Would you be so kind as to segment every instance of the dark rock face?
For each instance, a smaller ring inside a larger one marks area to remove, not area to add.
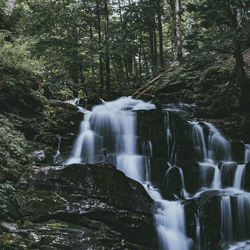
[[[184,202],[186,217],[187,233],[188,237],[195,239],[196,237],[196,226],[195,215],[199,215],[200,229],[200,245],[201,243],[200,249],[208,250],[213,249],[220,249],[219,245],[221,237],[221,228],[220,207],[220,203],[221,195],[224,195],[219,191],[209,190],[202,193],[196,198],[191,199]]]
[[[243,142],[238,140],[237,142],[237,140],[233,140],[231,143],[232,157],[234,161],[241,162],[244,160],[245,150],[245,146]]]
[[[245,191],[250,192],[250,162],[248,162],[245,169],[245,173],[244,186]]]
[[[152,180],[154,184],[160,185],[163,181],[165,173],[168,168],[167,162],[176,159],[176,164],[180,167],[184,166],[185,162],[195,158],[195,152],[192,140],[190,136],[190,126],[188,122],[172,112],[166,113],[168,112],[151,110],[152,111],[141,111],[137,112],[138,120],[138,128],[137,134],[142,138],[147,141],[151,141],[153,150],[151,160],[151,168]],[[167,139],[167,122],[169,122],[169,128],[171,132],[171,140],[168,144]],[[190,171],[186,168],[186,172],[183,168],[185,182],[187,178],[184,174],[189,174]],[[195,171],[195,179],[198,174],[196,169],[192,172],[191,170],[191,176]],[[196,189],[196,187],[189,189]]]
[[[163,183],[161,186],[161,188],[163,195],[169,199],[174,199],[175,196],[180,197],[182,197],[182,192],[183,186],[182,179],[180,174],[180,170],[176,167],[173,167],[166,171],[166,172]]]
[[[192,194],[193,194],[198,191],[198,190],[200,187],[200,168],[198,164],[195,159],[190,159],[190,160],[178,162],[178,166],[182,169],[185,179],[185,187],[188,192]]]
[[[155,232],[153,220],[151,213],[153,202],[144,189],[139,183],[128,178],[121,172],[115,169],[113,166],[105,164],[95,164],[93,165],[72,165],[64,167],[32,167],[32,170],[21,178],[19,185],[19,191],[12,200],[10,204],[10,212],[12,217],[26,221],[30,221],[33,226],[28,226],[29,230],[39,235],[41,234],[48,235],[50,230],[38,230],[38,224],[48,225],[52,219],[59,223],[59,232],[54,231],[46,243],[49,247],[56,247],[55,242],[56,237],[61,237],[63,242],[62,246],[71,246],[70,242],[75,240],[76,247],[70,249],[86,249],[91,246],[94,249],[109,249],[114,248],[123,249],[127,247],[131,249],[152,249],[154,245]],[[40,239],[37,244],[43,246],[44,242]],[[69,236],[65,238],[63,231],[67,231]]]
[[[234,182],[235,170],[236,172],[237,167],[237,163],[235,162],[221,162],[219,163],[219,167],[221,170],[221,182],[223,187],[232,187]]]
[[[152,157],[150,158],[151,174],[151,180],[154,184],[158,184],[162,182],[163,178],[164,177],[166,172],[170,167],[168,164],[166,159]]]

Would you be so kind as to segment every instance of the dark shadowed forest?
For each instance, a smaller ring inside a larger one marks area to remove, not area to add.
[[[136,249],[151,250],[155,249],[174,250],[249,250],[250,228],[250,30],[250,0],[0,0],[0,249],[74,249]]]

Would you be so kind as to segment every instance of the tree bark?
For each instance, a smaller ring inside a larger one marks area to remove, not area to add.
[[[156,5],[157,15],[157,23],[158,27],[159,41],[159,56],[160,68],[163,69],[164,67],[164,63],[163,40],[162,23],[162,11],[161,11],[162,9],[161,0],[157,0],[156,2],[157,6]]]
[[[235,64],[235,71],[237,78],[238,85],[240,88],[240,103],[243,108],[247,108],[245,106],[247,105],[248,89],[246,78],[246,75],[244,67],[244,62],[241,45],[240,36],[239,32],[241,23],[240,22],[242,21],[240,17],[240,10],[232,10],[231,12],[231,16],[233,25],[234,33],[235,33],[233,39],[234,50]]]
[[[100,8],[100,4],[99,0],[96,0],[97,17],[97,21],[98,37],[98,41],[99,59],[99,71],[100,89],[100,95],[103,91],[104,87],[104,76],[103,72],[104,68],[103,63],[102,43],[101,25],[101,19]]]
[[[181,16],[180,12],[181,8],[181,0],[176,0],[175,5],[175,10],[176,28],[176,57],[179,62],[182,60],[182,41],[181,24]]]
[[[106,19],[105,26],[105,56],[106,74],[106,78],[105,85],[106,83],[106,88],[109,92],[110,88],[110,59],[109,42],[109,18],[108,1],[110,0],[105,0],[105,4],[104,9],[105,7],[105,15]]]

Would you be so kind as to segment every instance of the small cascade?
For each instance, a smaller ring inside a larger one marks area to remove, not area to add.
[[[215,126],[210,123],[206,122],[203,123],[207,126],[208,130],[209,128],[208,143],[208,158],[213,160],[214,161],[231,161],[231,146],[229,141],[225,139],[219,131],[219,130],[215,128]]]
[[[245,153],[244,162],[247,163],[250,161],[250,144],[245,144]]]
[[[233,236],[233,229],[232,216],[231,203],[230,196],[223,196],[220,203],[221,205],[221,238],[224,240],[232,240]]]
[[[185,188],[184,175],[182,169],[178,167],[181,178],[182,186],[182,190],[183,196],[185,199],[189,198],[189,194],[186,190]]]
[[[249,214],[250,204],[250,197],[249,193],[237,193],[233,196],[226,195],[221,198],[221,239],[227,242],[232,242],[236,241],[245,240],[250,237],[250,218]]]
[[[194,143],[197,159],[199,161],[206,161],[208,157],[207,156],[207,150],[205,142],[205,138],[203,129],[199,123],[194,121],[189,123],[192,125],[192,138]]]
[[[222,187],[221,178],[222,180],[223,171],[228,171],[231,164],[231,147],[230,142],[223,137],[219,130],[215,128],[212,124],[207,122],[202,122],[203,126],[197,122],[190,122],[191,126],[192,138],[194,144],[197,160],[200,166],[201,186],[204,187],[216,189],[220,189]],[[205,135],[204,130],[208,128],[208,135],[206,139]],[[218,162],[222,161],[221,167],[219,167]],[[211,173],[213,173],[213,177],[211,177]],[[223,167],[227,164],[226,168]],[[231,170],[234,171],[234,169]]]
[[[58,145],[56,153],[53,160],[54,162],[55,165],[57,162],[57,160],[60,154],[60,148],[61,142],[61,138],[59,135],[58,140]]]
[[[173,121],[171,118],[171,112],[169,111],[168,110],[165,114],[164,118],[164,122],[166,133],[167,151],[168,152],[167,155],[168,160],[171,165],[174,165],[176,161],[176,154],[175,145],[176,143],[175,138],[175,134]]]
[[[196,230],[196,250],[200,250],[201,249],[200,234],[200,222],[199,215],[199,211],[196,213],[195,214]]]
[[[80,125],[79,134],[75,140],[71,154],[66,164],[82,163],[108,162],[114,165],[127,176],[141,183],[154,201],[154,217],[156,229],[158,233],[158,248],[165,250],[179,250],[202,249],[203,244],[204,222],[200,217],[202,207],[196,208],[192,223],[193,232],[195,243],[185,235],[190,226],[186,227],[186,222],[184,205],[189,204],[186,200],[199,197],[202,193],[207,191],[209,195],[217,195],[220,208],[218,215],[221,235],[221,244],[233,245],[234,241],[250,239],[250,194],[243,191],[246,165],[232,162],[230,142],[211,124],[207,122],[190,122],[191,132],[194,148],[199,169],[196,177],[200,172],[200,191],[192,196],[185,190],[185,180],[189,189],[190,181],[186,174],[189,170],[177,166],[176,149],[180,150],[175,141],[179,127],[175,128],[174,111],[169,108],[164,114],[165,137],[162,142],[167,143],[166,156],[163,160],[168,161],[168,165],[163,186],[153,186],[151,177],[154,173],[150,165],[153,155],[151,139],[145,139],[137,136],[137,110],[146,110],[155,109],[155,105],[138,100],[134,100],[130,97],[123,97],[115,101],[109,102],[103,101],[101,105],[97,105],[90,111],[80,109],[84,114],[84,118]],[[244,163],[250,162],[250,145],[246,145]],[[55,162],[60,153],[60,141],[57,152],[54,158]],[[169,198],[165,201],[162,195]],[[76,99],[72,104],[77,105]],[[154,151],[154,157],[158,153]]]
[[[237,239],[246,239],[250,237],[250,218],[249,214],[250,208],[250,197],[249,193],[244,193],[241,195],[237,196],[236,216],[237,220],[237,231],[236,233]]]
[[[243,187],[244,179],[245,167],[247,166],[244,164],[240,164],[242,165],[238,165],[235,173],[234,182],[233,187],[237,189],[241,189]]]
[[[156,109],[153,104],[144,102],[139,100],[135,100],[130,97],[124,97],[112,102],[103,102],[103,104],[95,106],[91,112],[85,110],[83,122],[81,122],[79,134],[74,144],[71,155],[66,164],[77,163],[82,163],[86,162],[90,163],[103,161],[107,161],[113,164],[120,170],[124,172],[127,176],[140,182],[149,194],[155,201],[156,210],[154,214],[155,222],[158,233],[159,247],[165,250],[189,250],[193,240],[187,238],[185,234],[185,220],[184,207],[180,201],[167,201],[162,198],[159,190],[151,185],[151,179],[150,158],[152,155],[152,145],[151,141],[145,141],[141,142],[136,133],[137,121],[135,110],[143,110]],[[165,118],[167,136],[169,158],[173,164],[175,161],[174,154],[175,143],[168,112]],[[181,189],[184,197],[188,197],[185,187],[183,172],[180,168],[175,167],[178,171],[180,177]]]
[[[177,250],[189,250],[192,244],[192,240],[185,236],[185,222],[184,207],[179,202],[175,201],[165,201],[161,200],[156,202],[157,209],[154,216],[158,234],[159,242],[159,249],[170,250],[174,249]]]
[[[218,167],[218,165],[215,165],[214,168],[214,176],[211,186],[213,189],[220,189],[221,187],[221,172]]]

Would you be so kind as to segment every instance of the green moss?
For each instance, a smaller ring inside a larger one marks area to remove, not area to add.
[[[12,250],[15,249],[21,250],[28,249],[24,241],[18,237],[12,234],[8,233],[3,233],[5,234],[0,235],[0,248],[5,250],[12,249]]]
[[[215,84],[215,85],[219,85],[228,80],[229,80],[230,76],[230,71],[226,67],[220,66],[211,66],[213,67],[209,67],[203,72],[202,76],[202,80],[203,86],[208,87]]]
[[[11,122],[4,116],[0,114],[0,177],[0,183],[2,183],[6,180],[16,181],[20,174],[23,170],[22,165],[27,164],[31,161],[28,155],[30,144],[26,139],[22,133],[16,130]]]
[[[47,225],[48,227],[53,228],[66,228],[69,226],[64,223],[59,222],[54,220],[50,220]]]

